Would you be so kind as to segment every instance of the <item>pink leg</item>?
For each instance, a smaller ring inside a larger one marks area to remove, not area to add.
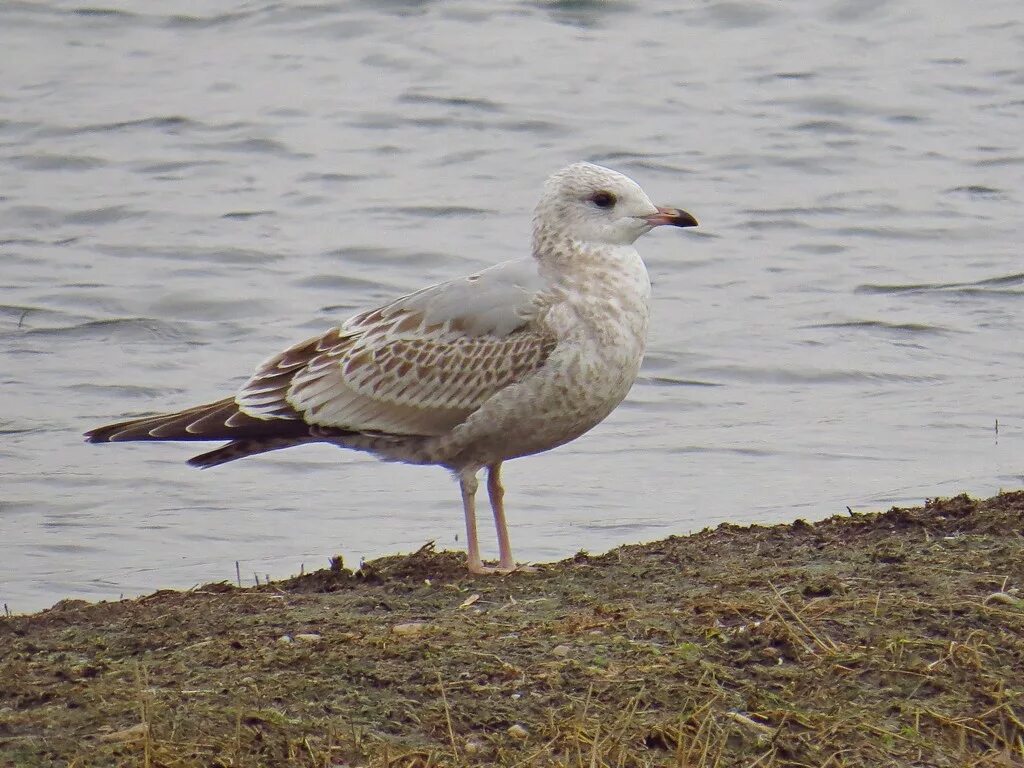
[[[481,559],[477,531],[475,512],[475,496],[478,486],[475,470],[471,471],[467,469],[460,472],[459,479],[463,502],[467,536],[467,547],[468,567],[469,573],[480,574],[489,573],[490,569],[485,568]]]
[[[487,487],[497,535],[499,551],[499,563],[497,569],[503,572],[510,572],[516,570],[516,564],[511,551],[510,539],[505,518],[503,501],[504,491],[500,477],[501,461],[488,466]]]

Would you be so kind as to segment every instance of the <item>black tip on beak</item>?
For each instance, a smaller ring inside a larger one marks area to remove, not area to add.
[[[694,216],[689,213],[684,211],[680,211],[678,217],[672,222],[674,226],[683,227],[694,227],[699,226],[698,222]]]
[[[668,224],[678,227],[694,227],[698,226],[698,223],[694,216],[687,212],[682,210],[674,209],[674,215],[670,217]]]
[[[646,219],[652,226],[669,225],[679,227],[694,227],[698,226],[697,220],[689,213],[680,209],[664,207],[658,207],[658,212]]]

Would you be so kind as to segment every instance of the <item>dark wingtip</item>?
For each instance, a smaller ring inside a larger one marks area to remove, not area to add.
[[[121,436],[126,425],[125,423],[106,425],[89,430],[83,434],[86,442],[92,444],[116,442],[124,440]]]

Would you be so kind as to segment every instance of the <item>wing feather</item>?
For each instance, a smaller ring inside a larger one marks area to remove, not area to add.
[[[234,398],[243,413],[256,418],[300,418],[310,425],[398,435],[436,435],[452,429],[495,394],[541,368],[556,345],[555,339],[534,321],[535,298],[542,285],[533,260],[502,264],[475,275],[418,291],[380,308],[357,315],[341,326],[292,347],[264,363]]]

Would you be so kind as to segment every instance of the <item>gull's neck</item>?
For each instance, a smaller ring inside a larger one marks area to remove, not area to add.
[[[574,238],[567,233],[545,229],[536,229],[533,234],[532,253],[541,266],[556,272],[575,272],[588,269],[598,264],[611,267],[618,263],[634,266],[641,259],[633,244],[595,242]]]

